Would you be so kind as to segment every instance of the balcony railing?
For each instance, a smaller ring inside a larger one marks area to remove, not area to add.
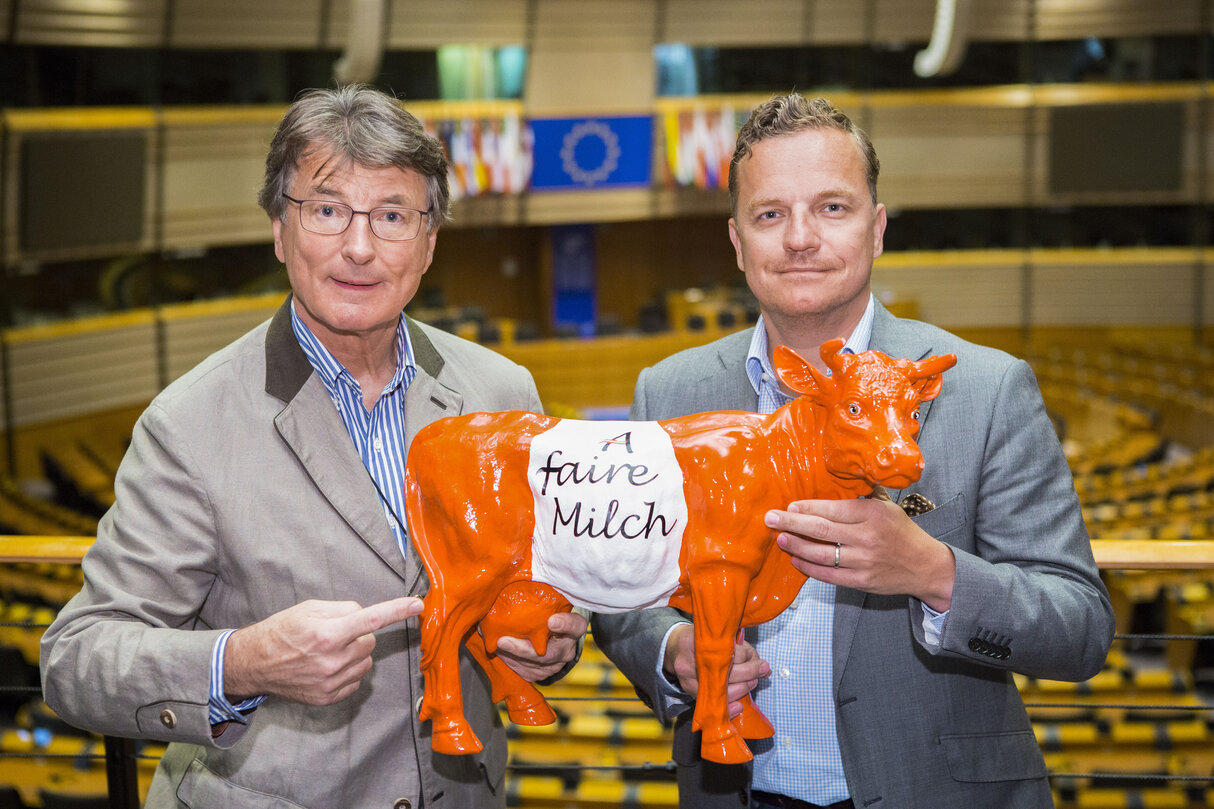
[[[1214,540],[1132,540],[1099,539],[1091,541],[1098,567],[1106,571],[1124,570],[1165,571],[1183,570],[1200,571],[1214,570]],[[0,564],[32,563],[78,564],[93,542],[93,537],[43,536],[0,536]],[[137,765],[141,758],[133,740],[107,736],[104,740],[104,755],[91,758],[104,758],[109,805],[115,809],[137,809],[140,803]],[[1060,700],[1041,703],[1027,702],[1029,707],[1053,710],[1115,708],[1159,710],[1179,706],[1138,705],[1105,705],[1089,701],[1068,702]],[[1076,773],[1050,772],[1056,783],[1086,779],[1091,782],[1120,777],[1114,773]],[[1198,636],[1150,636],[1118,634],[1117,638],[1124,641],[1146,638],[1185,642],[1197,640]],[[1214,774],[1208,776],[1164,775],[1157,778],[1214,784]],[[1214,706],[1187,706],[1188,710],[1214,714]],[[516,776],[523,778],[534,766],[514,767]],[[645,764],[645,771],[661,770],[666,764]],[[45,624],[29,623],[22,626],[28,629],[45,629]],[[592,762],[574,769],[601,769]],[[540,768],[546,772],[561,769],[560,765]],[[1142,774],[1126,773],[1125,778],[1142,778]],[[634,770],[638,768],[618,765],[617,770]],[[77,759],[90,757],[84,754],[72,756]],[[570,695],[569,700],[588,699]]]

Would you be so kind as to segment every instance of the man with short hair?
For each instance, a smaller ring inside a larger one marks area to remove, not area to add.
[[[432,261],[439,227],[448,219],[447,163],[442,148],[395,99],[365,86],[308,92],[289,107],[271,143],[259,202],[271,218],[276,256],[285,264],[292,294],[272,319],[217,353],[162,391],[140,418],[116,479],[116,503],[99,524],[97,541],[84,560],[85,588],[62,611],[42,641],[45,700],[68,722],[95,732],[170,742],[150,787],[146,806],[429,809],[504,806],[505,735],[486,678],[468,653],[460,657],[465,710],[485,748],[478,754],[445,757],[430,750],[430,726],[417,718],[422,687],[417,619],[428,580],[405,526],[402,481],[409,442],[419,429],[439,418],[470,411],[542,408],[527,370],[481,347],[411,320],[402,313]],[[587,622],[575,613],[550,618],[551,641],[543,658],[523,639],[505,638],[498,654],[530,682],[555,676],[574,658]]]
[[[703,760],[688,708],[697,691],[692,633],[687,616],[668,608],[593,617],[594,637],[661,719],[676,717],[674,752],[682,807],[874,807],[934,809],[1024,808],[1053,806],[1045,766],[1011,673],[1065,680],[1085,680],[1102,667],[1113,635],[1112,607],[1095,565],[1071,477],[1030,369],[1024,362],[918,322],[893,317],[871,295],[871,266],[882,250],[887,215],[876,194],[879,163],[868,136],[825,99],[806,99],[795,93],[761,104],[741,129],[730,169],[732,216],[728,224],[739,267],[762,308],[757,327],[675,355],[640,373],[631,417],[653,421],[711,410],[773,411],[790,399],[772,369],[772,350],[783,343],[827,373],[818,348],[829,339],[844,338],[849,351],[876,349],[899,359],[954,353],[959,363],[944,375],[942,393],[920,411],[925,472],[915,485],[884,500],[805,500],[752,518],[765,521],[794,566],[809,577],[794,603],[775,620],[748,631],[736,650],[729,683],[732,716],[747,692],[775,727],[774,738],[750,741],[754,765],[723,765]]]

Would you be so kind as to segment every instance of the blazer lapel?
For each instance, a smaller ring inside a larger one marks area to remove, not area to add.
[[[712,368],[712,372],[699,380],[691,401],[720,403],[714,409],[758,411],[758,394],[751,384],[746,372],[746,356],[749,349],[752,331],[747,330],[736,335],[720,347],[717,354],[718,365]]]
[[[277,430],[322,494],[357,534],[394,572],[411,585],[420,569],[414,553],[405,561],[385,517],[381,500],[321,381],[316,375],[291,331],[290,298],[272,319],[266,339],[266,391],[286,403],[274,420]]]
[[[405,395],[404,424],[406,447],[411,447],[417,432],[437,419],[463,414],[464,399],[462,394],[437,380],[446,363],[431,341],[412,319],[406,318],[417,372]],[[406,584],[410,592],[420,592],[419,584],[424,568],[416,551],[410,541],[407,561]]]
[[[880,351],[894,358],[901,358],[919,361],[934,353],[930,343],[915,339],[908,330],[902,327],[898,319],[889,312],[877,301],[870,347]],[[925,429],[933,401],[929,400],[920,404],[920,433]],[[890,495],[897,503],[901,498],[904,490],[891,490]]]

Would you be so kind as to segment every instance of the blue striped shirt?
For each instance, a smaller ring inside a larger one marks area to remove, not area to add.
[[[397,361],[395,372],[369,413],[365,408],[360,384],[319,340],[299,317],[292,301],[291,317],[292,329],[301,347],[330,396],[360,457],[380,495],[385,517],[403,555],[407,556],[407,534],[401,522],[404,518],[404,492],[403,479],[406,455],[404,424],[404,395],[416,374],[414,355],[403,316],[398,322],[396,333]],[[227,640],[233,630],[228,630],[218,638],[212,656],[209,705],[211,724],[229,720],[244,722],[244,714],[264,701],[264,695],[233,705],[224,696],[222,672]]]

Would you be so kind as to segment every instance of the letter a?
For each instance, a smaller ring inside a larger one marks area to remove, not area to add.
[[[611,445],[623,445],[630,454],[633,452],[631,445],[631,430],[614,438],[603,440],[601,452],[606,452]]]

